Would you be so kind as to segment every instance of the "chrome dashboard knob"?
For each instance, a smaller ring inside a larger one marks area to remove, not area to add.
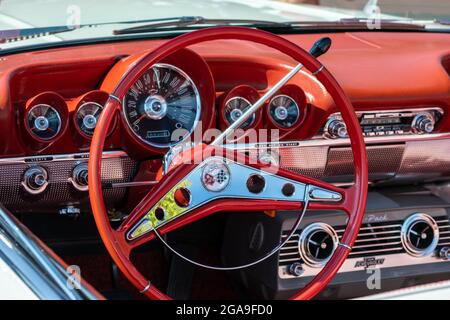
[[[412,123],[412,130],[417,133],[432,133],[434,129],[435,124],[435,120],[433,116],[431,114],[427,113],[423,113],[416,115]]]
[[[26,170],[24,174],[22,184],[25,189],[28,193],[34,194],[38,194],[44,191],[48,184],[48,173],[43,167],[37,166],[35,167],[31,167]]]
[[[73,169],[72,173],[72,177],[69,179],[72,183],[75,188],[80,191],[87,191],[88,189],[88,167],[87,163],[81,163],[76,166]]]
[[[442,247],[439,252],[439,257],[443,259],[444,260],[450,260],[450,247]]]
[[[328,123],[326,127],[327,134],[332,138],[346,138],[348,134],[347,130],[346,125],[343,120],[337,119],[333,119],[333,118],[328,121]]]
[[[304,270],[301,264],[302,263],[296,262],[292,264],[288,267],[288,270],[289,274],[290,274],[297,277],[301,276],[304,272]]]

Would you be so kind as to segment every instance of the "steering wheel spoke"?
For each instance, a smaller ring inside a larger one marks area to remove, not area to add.
[[[300,210],[306,201],[311,204],[311,209],[339,209],[345,207],[345,197],[346,191],[318,180],[277,168],[268,168],[258,163],[250,164],[250,159],[234,152],[232,153],[220,147],[211,147],[199,146],[198,148],[206,158],[197,165],[189,164],[182,164],[168,173],[157,187],[144,198],[123,223],[118,230],[133,247],[153,239],[152,231],[156,229],[162,234],[176,229],[217,212],[223,211],[234,212],[280,210]],[[243,163],[236,161],[238,157]]]

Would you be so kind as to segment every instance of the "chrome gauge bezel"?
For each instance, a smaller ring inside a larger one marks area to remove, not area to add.
[[[122,100],[122,115],[129,130],[132,134],[135,137],[141,142],[149,146],[162,149],[165,148],[170,148],[183,142],[189,137],[196,128],[200,119],[201,111],[201,100],[199,91],[195,83],[189,75],[181,69],[173,65],[165,63],[157,63],[148,68],[141,76],[148,72],[152,69],[157,68],[165,68],[170,69],[178,73],[186,79],[191,85],[195,95],[196,107],[196,114],[192,128],[188,132],[183,139],[169,143],[163,144],[151,142],[144,139],[133,130],[130,122],[127,116],[126,107],[126,100],[127,94],[131,87],[131,85],[128,89],[125,95]],[[132,86],[135,84],[133,82]]]
[[[100,115],[103,110],[103,106],[99,103],[94,101],[88,101],[86,102],[85,102],[78,107],[75,114],[75,124],[80,132],[90,138],[92,138],[93,134],[94,133],[90,134],[84,131],[83,130],[79,125],[78,122],[78,116],[82,109],[89,105],[91,105],[93,104],[100,108]],[[95,131],[95,126],[94,129]],[[97,120],[98,122],[98,119]]]
[[[58,110],[54,107],[48,104],[43,103],[39,103],[39,104],[34,105],[30,108],[27,111],[25,117],[25,123],[30,134],[34,137],[40,140],[45,141],[49,141],[57,137],[61,130],[62,126],[62,121],[61,116]],[[58,126],[56,131],[55,132],[51,137],[42,137],[35,133],[29,125],[29,117],[32,112],[35,109],[39,107],[46,107],[52,109],[55,113],[57,117],[58,122]]]
[[[248,104],[250,106],[253,104],[247,99],[241,96],[234,96],[226,101],[223,108],[223,116],[229,125],[233,124],[229,122],[226,115],[226,110],[229,103],[234,100],[241,100]],[[246,126],[242,127],[242,125],[238,128],[244,130],[251,128],[254,124],[256,120],[256,113],[253,113],[249,119],[252,121]],[[248,119],[246,120],[247,122],[248,120]]]
[[[268,113],[271,120],[275,125],[283,129],[290,129],[294,127],[298,124],[301,117],[301,111],[295,99],[288,95],[284,94],[280,94],[271,98],[271,99],[268,106]],[[293,102],[297,111],[297,115],[295,120],[292,124],[292,125],[288,127],[281,124],[277,122],[278,121],[272,117],[271,110],[272,104],[275,99],[279,98],[283,97],[287,98]]]

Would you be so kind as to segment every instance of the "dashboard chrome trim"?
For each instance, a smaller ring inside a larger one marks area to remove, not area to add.
[[[218,156],[214,156],[206,159],[178,182],[173,188],[160,198],[156,204],[138,221],[130,229],[127,233],[126,237],[128,241],[132,241],[153,230],[157,229],[165,224],[186,214],[207,203],[220,199],[253,199],[257,200],[264,199],[282,201],[296,201],[300,203],[304,201],[305,195],[309,195],[310,188],[315,187],[277,175],[267,171],[262,171],[246,165],[224,158]],[[221,190],[213,193],[202,184],[203,173],[207,166],[214,162],[220,162],[226,165],[229,171],[230,176],[227,185]],[[258,174],[263,176],[265,180],[265,184],[271,188],[265,188],[258,193],[253,193],[245,187],[247,180],[253,174]],[[174,191],[179,188],[186,188],[192,195],[192,200],[187,207],[179,207],[174,200]],[[295,193],[289,196],[282,194],[282,188],[287,182],[295,186]],[[167,215],[162,219],[158,219],[154,210],[159,208],[165,209]],[[330,191],[322,189],[325,192]],[[339,195],[341,199],[343,195]]]
[[[22,280],[40,299],[67,300],[95,300],[104,298],[98,292],[80,277],[79,289],[73,290],[68,284],[68,266],[52,251],[32,234],[30,230],[24,226],[8,211],[0,205],[0,214],[1,244],[5,243],[5,240],[11,239],[6,247],[0,244],[0,256],[4,257],[4,261],[7,261],[16,272]]]
[[[322,70],[323,72],[324,66],[325,65],[321,65],[317,70],[312,73],[313,76],[317,76]]]
[[[439,242],[439,227],[434,218],[425,213],[417,212],[407,218],[403,223],[401,230],[401,239],[403,246],[407,253],[415,257],[421,257],[431,255],[435,250]],[[423,222],[427,224],[431,228],[433,233],[433,237],[432,241],[428,247],[422,250],[415,248],[409,239],[408,235],[411,231],[413,225],[419,222]]]
[[[187,73],[181,69],[173,65],[165,63],[156,63],[147,69],[146,72],[154,68],[165,68],[170,69],[182,75],[190,83],[195,94],[196,108],[196,113],[194,122],[187,135],[181,140],[165,144],[153,143],[148,141],[144,139],[133,130],[130,122],[126,114],[126,100],[127,94],[125,94],[121,102],[121,115],[124,119],[131,134],[133,135],[141,142],[145,145],[150,146],[156,148],[169,148],[178,145],[188,139],[194,131],[198,125],[200,117],[202,110],[201,99],[199,91],[197,85]],[[130,90],[134,83],[127,89]],[[158,80],[159,83],[159,76],[157,76]]]
[[[20,157],[4,158],[0,158],[0,165],[11,164],[30,164],[46,162],[61,161],[87,160],[89,159],[89,153],[73,153],[69,154],[46,155],[38,156]],[[103,152],[102,159],[127,157],[127,155],[124,151],[120,150],[113,151],[107,151]]]
[[[259,149],[277,149],[297,147],[323,147],[350,146],[350,139],[346,138],[342,139],[326,139],[319,137],[315,137],[315,138],[307,140],[277,141],[275,142],[262,142],[243,144],[226,144],[222,147],[238,150]],[[450,139],[450,132],[446,132],[444,133],[417,134],[398,136],[382,136],[364,137],[365,145],[379,144],[402,143],[413,141],[421,141],[441,139]]]

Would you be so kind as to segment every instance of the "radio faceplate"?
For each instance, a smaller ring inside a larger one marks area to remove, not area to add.
[[[442,118],[444,111],[440,108],[429,108],[406,110],[372,111],[356,111],[364,137],[365,136],[405,135],[412,134],[426,134],[433,133],[436,123]],[[345,138],[348,136],[346,126],[340,113],[335,113],[330,115],[323,129],[322,136],[328,139]]]

